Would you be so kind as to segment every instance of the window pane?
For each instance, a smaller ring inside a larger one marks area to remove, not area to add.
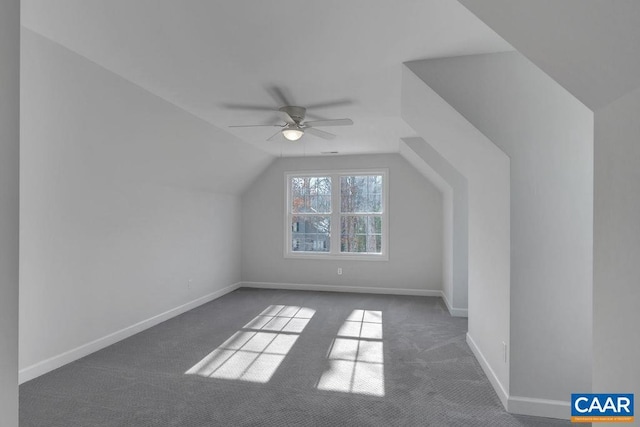
[[[341,252],[364,253],[381,253],[381,241],[382,217],[375,215],[363,215],[359,216],[349,215],[341,215]]]
[[[340,185],[341,197],[341,212],[345,213],[356,212],[364,213],[367,212],[374,212],[378,213],[382,212],[382,175],[363,175],[359,176],[345,176],[341,177]]]
[[[326,216],[293,216],[291,225],[292,229],[292,233],[291,250],[295,252],[303,251],[306,252],[329,252],[330,246],[330,217]]]
[[[291,177],[291,213],[331,213],[331,177]]]

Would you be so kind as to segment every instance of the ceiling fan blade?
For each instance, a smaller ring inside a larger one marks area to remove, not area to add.
[[[296,124],[295,120],[286,112],[281,110],[278,112],[282,120],[283,120],[288,124]]]
[[[327,140],[331,140],[336,138],[336,135],[314,128],[310,127],[305,129],[305,132],[307,132],[319,137]]]
[[[318,109],[338,106],[349,105],[353,104],[353,101],[349,99],[339,99],[341,100],[330,101],[319,103],[314,104],[310,104],[305,107],[308,109]]]
[[[277,86],[272,86],[267,88],[268,93],[271,95],[274,100],[282,106],[294,105],[292,102],[291,98],[286,95],[286,90],[281,88]]]
[[[353,121],[350,119],[334,119],[332,120],[322,120],[310,121],[304,122],[304,125],[308,127],[327,126],[340,126],[353,125]]]
[[[266,141],[271,141],[275,140],[278,135],[281,135],[281,131],[279,131],[277,132],[270,137],[266,139],[268,140]]]
[[[245,104],[240,104],[226,103],[220,105],[227,109],[243,110],[252,111],[277,111],[277,108],[269,106],[257,105]]]
[[[282,125],[276,124],[256,124],[254,125],[232,125],[227,127],[231,127],[234,128],[245,127],[282,127]]]

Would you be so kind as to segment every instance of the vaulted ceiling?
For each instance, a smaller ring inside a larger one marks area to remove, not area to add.
[[[602,1],[598,0],[458,0],[506,39],[519,51],[586,105],[595,111],[640,86],[640,2],[633,0]]]
[[[451,0],[300,1],[296,0],[237,1],[209,0],[141,0],[133,2],[124,0],[22,0],[22,22],[25,27],[56,42],[250,144],[274,155],[313,155],[335,150],[342,154],[398,151],[399,138],[415,135],[400,116],[401,63],[412,60],[512,50],[511,46],[458,2]],[[277,117],[268,111],[249,111],[227,108],[228,104],[253,104],[280,107],[272,87],[279,87],[293,103],[303,106],[338,101],[334,106],[309,110],[309,118],[322,119],[350,117],[356,123],[350,127],[322,128],[339,136],[330,142],[307,134],[302,143],[264,141],[278,129],[262,128],[228,128],[229,125],[268,123]]]

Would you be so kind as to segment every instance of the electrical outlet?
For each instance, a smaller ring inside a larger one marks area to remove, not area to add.
[[[340,275],[342,275],[342,271],[343,272],[341,267],[340,266],[337,270],[337,274]]]
[[[191,288],[192,284],[192,279],[189,279],[188,282],[188,288]]]
[[[502,342],[503,350],[503,359],[504,363],[507,363],[507,354],[508,356],[507,349],[507,344],[504,342]]]

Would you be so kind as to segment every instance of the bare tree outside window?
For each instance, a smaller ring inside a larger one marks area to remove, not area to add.
[[[375,260],[389,260],[386,245],[388,229],[386,213],[387,199],[386,189],[388,172],[383,170],[343,171],[325,171],[314,173],[286,173],[287,195],[286,221],[287,225],[285,257],[345,258]]]
[[[292,233],[291,250],[309,252],[328,252],[330,248],[331,206],[331,177],[310,177],[305,176],[291,178],[291,204],[290,209],[293,214],[291,223]]]
[[[342,176],[340,181],[341,211],[341,252],[374,253],[381,253],[382,231],[382,196],[383,184],[381,175],[362,175],[360,176]]]

